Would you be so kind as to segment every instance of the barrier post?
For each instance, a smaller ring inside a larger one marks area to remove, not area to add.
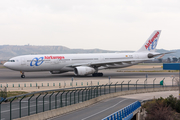
[[[107,84],[108,86],[108,82],[104,87],[104,94],[106,94],[106,89],[105,88]]]
[[[118,82],[116,82],[115,85],[115,93],[116,91],[116,86]]]
[[[10,120],[12,120],[12,103],[16,97],[14,97],[10,102]]]
[[[154,85],[156,78],[153,80],[153,87],[154,89]]]
[[[28,100],[28,117],[30,114],[30,99],[35,95],[33,94]]]
[[[79,94],[82,89],[81,88],[78,92],[78,104],[79,102]]]
[[[53,92],[49,97],[49,110],[51,110],[51,96],[55,93]]]
[[[70,106],[71,104],[71,95],[74,90],[73,89],[70,93]]]
[[[87,93],[88,89],[86,89],[85,94],[86,92],[85,97],[85,102],[87,99]]]
[[[119,111],[119,114],[120,118],[119,116],[120,120],[122,120],[122,111]]]
[[[136,92],[137,90],[137,83],[139,80],[139,78],[136,82]]]
[[[43,113],[44,111],[44,99],[48,93],[46,93],[43,97]]]
[[[79,90],[75,90],[74,93],[74,104],[77,102],[75,101],[76,99],[75,100],[76,96],[75,98],[76,94],[76,92]]]
[[[24,87],[26,87],[26,84],[24,82]]]
[[[38,98],[40,97],[41,93],[36,97],[36,115],[38,112]]]
[[[121,92],[122,90],[122,85],[124,81],[122,81],[121,84]]]
[[[128,81],[128,92],[129,90],[129,84],[131,81],[132,80]]]
[[[95,97],[95,92],[96,88],[94,88],[94,99]]]
[[[97,88],[96,91],[96,97],[98,97],[98,90],[99,86],[95,87]]]
[[[100,97],[101,95],[101,87],[104,85],[100,85]]]
[[[59,91],[55,96],[55,109],[57,109],[57,95],[61,92]]]
[[[111,90],[110,89],[112,84],[113,83],[109,84],[109,94]]]
[[[83,96],[85,88],[84,90],[83,88],[82,93],[82,103],[83,101]]]
[[[42,86],[43,88],[43,84],[42,82]]]
[[[124,109],[122,109],[122,118],[126,117],[124,116],[125,112],[124,114]]]
[[[90,98],[90,88],[88,88],[88,101]]]
[[[22,97],[19,102],[19,116],[21,119],[21,102],[24,98],[26,95]],[[0,117],[0,119],[1,119],[1,118]]]
[[[60,98],[61,104],[60,106],[62,107],[62,95],[63,95],[65,91],[64,90],[61,94],[61,100]]]
[[[92,80],[91,83],[91,92],[90,90],[91,96],[91,100],[92,98]]]
[[[66,107],[67,105],[67,94],[71,91],[67,91],[69,92],[66,92]]]

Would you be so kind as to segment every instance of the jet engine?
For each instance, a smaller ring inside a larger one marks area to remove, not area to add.
[[[95,69],[91,67],[84,66],[80,66],[75,68],[74,67],[74,71],[75,75],[84,76],[84,75],[93,74],[95,71]]]

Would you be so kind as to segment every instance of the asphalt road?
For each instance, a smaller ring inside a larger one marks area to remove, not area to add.
[[[49,119],[50,120],[100,120],[117,111],[123,108],[136,101],[146,100],[156,98],[163,97],[165,98],[172,94],[173,95],[175,96],[178,95],[178,91],[167,91],[165,92],[161,92],[147,93],[141,94],[127,95],[119,97],[109,99],[101,101],[101,102],[95,104],[82,109],[80,109],[76,111],[71,112],[64,115],[59,116]]]

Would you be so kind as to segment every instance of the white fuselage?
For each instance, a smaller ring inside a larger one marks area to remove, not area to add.
[[[100,67],[98,67],[98,70],[102,69],[113,68],[120,68],[130,66],[138,63],[148,59],[147,57],[147,53],[137,53],[133,52],[135,53],[111,53],[83,54],[56,54],[28,55],[20,56],[9,59],[11,60],[3,65],[10,69],[20,71],[26,72],[37,71],[58,71],[65,72],[72,71],[75,69],[74,68],[70,66],[73,65],[79,64],[82,66],[84,63],[87,67],[88,65],[89,64],[98,62],[101,63],[107,63],[113,61],[122,61],[121,63],[115,64],[117,63],[111,64],[107,64]],[[122,62],[124,61],[132,61],[130,62]],[[13,60],[13,62],[10,61]]]

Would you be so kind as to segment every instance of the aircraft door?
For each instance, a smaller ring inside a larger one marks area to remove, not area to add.
[[[134,57],[135,59],[139,59],[139,55],[137,54],[135,54]]]
[[[21,65],[26,65],[26,62],[24,57],[22,57],[21,60]]]

